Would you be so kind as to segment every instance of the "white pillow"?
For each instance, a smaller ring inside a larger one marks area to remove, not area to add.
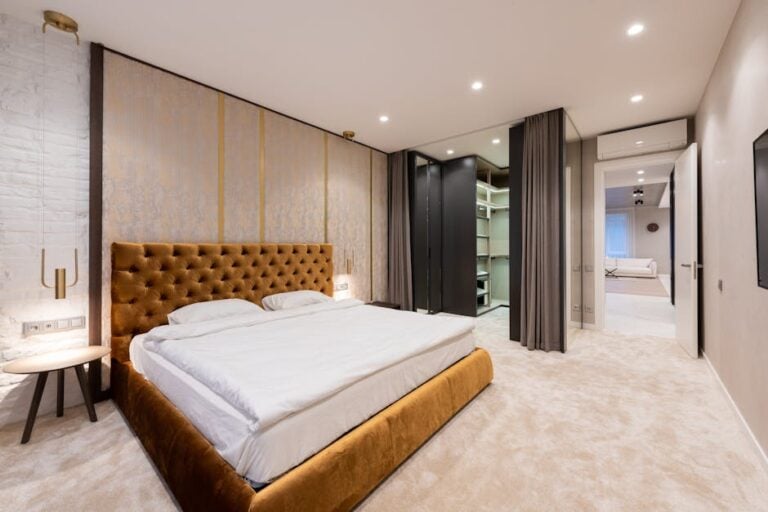
[[[223,299],[196,303],[179,308],[168,315],[169,324],[173,325],[190,323],[222,318],[235,315],[264,311],[259,306],[249,301],[241,299]]]
[[[274,311],[299,307],[313,304],[334,301],[331,297],[317,291],[301,290],[303,291],[297,291],[280,293],[268,296],[262,299],[262,304],[267,310]]]

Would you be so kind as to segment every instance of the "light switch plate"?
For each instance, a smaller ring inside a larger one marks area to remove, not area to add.
[[[22,323],[22,337],[28,337],[33,335],[46,334],[84,328],[85,326],[85,316],[67,318],[51,320],[31,321]]]
[[[345,291],[349,289],[349,283],[345,282],[341,283],[336,283],[334,286],[334,291]]]

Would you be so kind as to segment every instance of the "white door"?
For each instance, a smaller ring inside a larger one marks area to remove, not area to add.
[[[674,228],[675,300],[676,338],[685,351],[693,358],[698,358],[698,280],[700,268],[698,262],[698,203],[697,198],[698,184],[697,161],[697,144],[693,142],[676,161],[674,171]]]

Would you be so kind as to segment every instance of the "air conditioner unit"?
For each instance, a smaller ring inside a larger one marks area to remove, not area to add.
[[[605,160],[684,148],[687,144],[687,119],[678,120],[640,128],[603,135],[597,137],[597,160]]]

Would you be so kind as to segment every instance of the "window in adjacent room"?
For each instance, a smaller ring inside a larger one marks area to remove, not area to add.
[[[626,258],[631,256],[632,229],[630,212],[611,212],[606,214],[605,231],[605,242],[606,256],[614,258]]]

